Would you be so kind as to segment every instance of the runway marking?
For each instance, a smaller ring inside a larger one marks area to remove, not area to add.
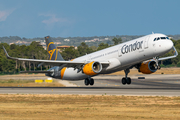
[[[106,86],[119,86],[121,85],[111,84],[99,82],[95,82],[101,84],[106,84]]]

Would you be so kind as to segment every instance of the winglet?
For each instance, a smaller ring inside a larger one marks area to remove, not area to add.
[[[174,46],[173,45],[174,55],[172,56],[161,58],[159,58],[160,61],[163,60],[174,58],[178,56],[178,53]]]
[[[5,48],[3,47],[5,46],[2,46],[4,51],[7,58],[11,58],[10,57],[7,52]]]

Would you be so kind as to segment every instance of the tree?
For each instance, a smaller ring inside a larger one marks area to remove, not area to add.
[[[116,45],[122,43],[122,39],[120,37],[118,38],[115,37],[111,40],[115,43],[113,44]]]
[[[101,50],[109,47],[110,46],[106,43],[102,43],[98,45],[98,49],[96,50]]]
[[[68,47],[70,48],[66,48],[64,51],[63,50],[61,54],[64,59],[66,60],[70,60],[75,58],[78,57],[79,53],[74,47]]]
[[[93,52],[92,47],[91,49],[88,45],[87,46],[85,42],[82,42],[80,46],[78,46],[79,55],[81,56],[87,54],[88,54]]]

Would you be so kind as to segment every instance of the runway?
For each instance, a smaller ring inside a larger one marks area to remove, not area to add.
[[[91,95],[133,95],[154,96],[180,96],[180,75],[142,75],[147,79],[138,79],[138,77],[143,77],[141,76],[132,76],[132,84],[130,85],[122,85],[120,79],[124,76],[100,76],[94,77],[95,81],[95,85],[93,86],[86,86],[84,85],[84,81],[71,81],[71,83],[76,84],[78,87],[50,87],[42,87],[44,88],[36,87],[8,87],[0,87],[0,94],[70,94]],[[29,79],[31,79],[30,76]]]

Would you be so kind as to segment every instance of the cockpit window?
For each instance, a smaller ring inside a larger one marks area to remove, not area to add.
[[[166,37],[161,37],[161,39],[166,39]]]
[[[154,41],[163,40],[168,39],[169,41],[169,38],[167,37],[157,37],[159,38],[155,38]]]

